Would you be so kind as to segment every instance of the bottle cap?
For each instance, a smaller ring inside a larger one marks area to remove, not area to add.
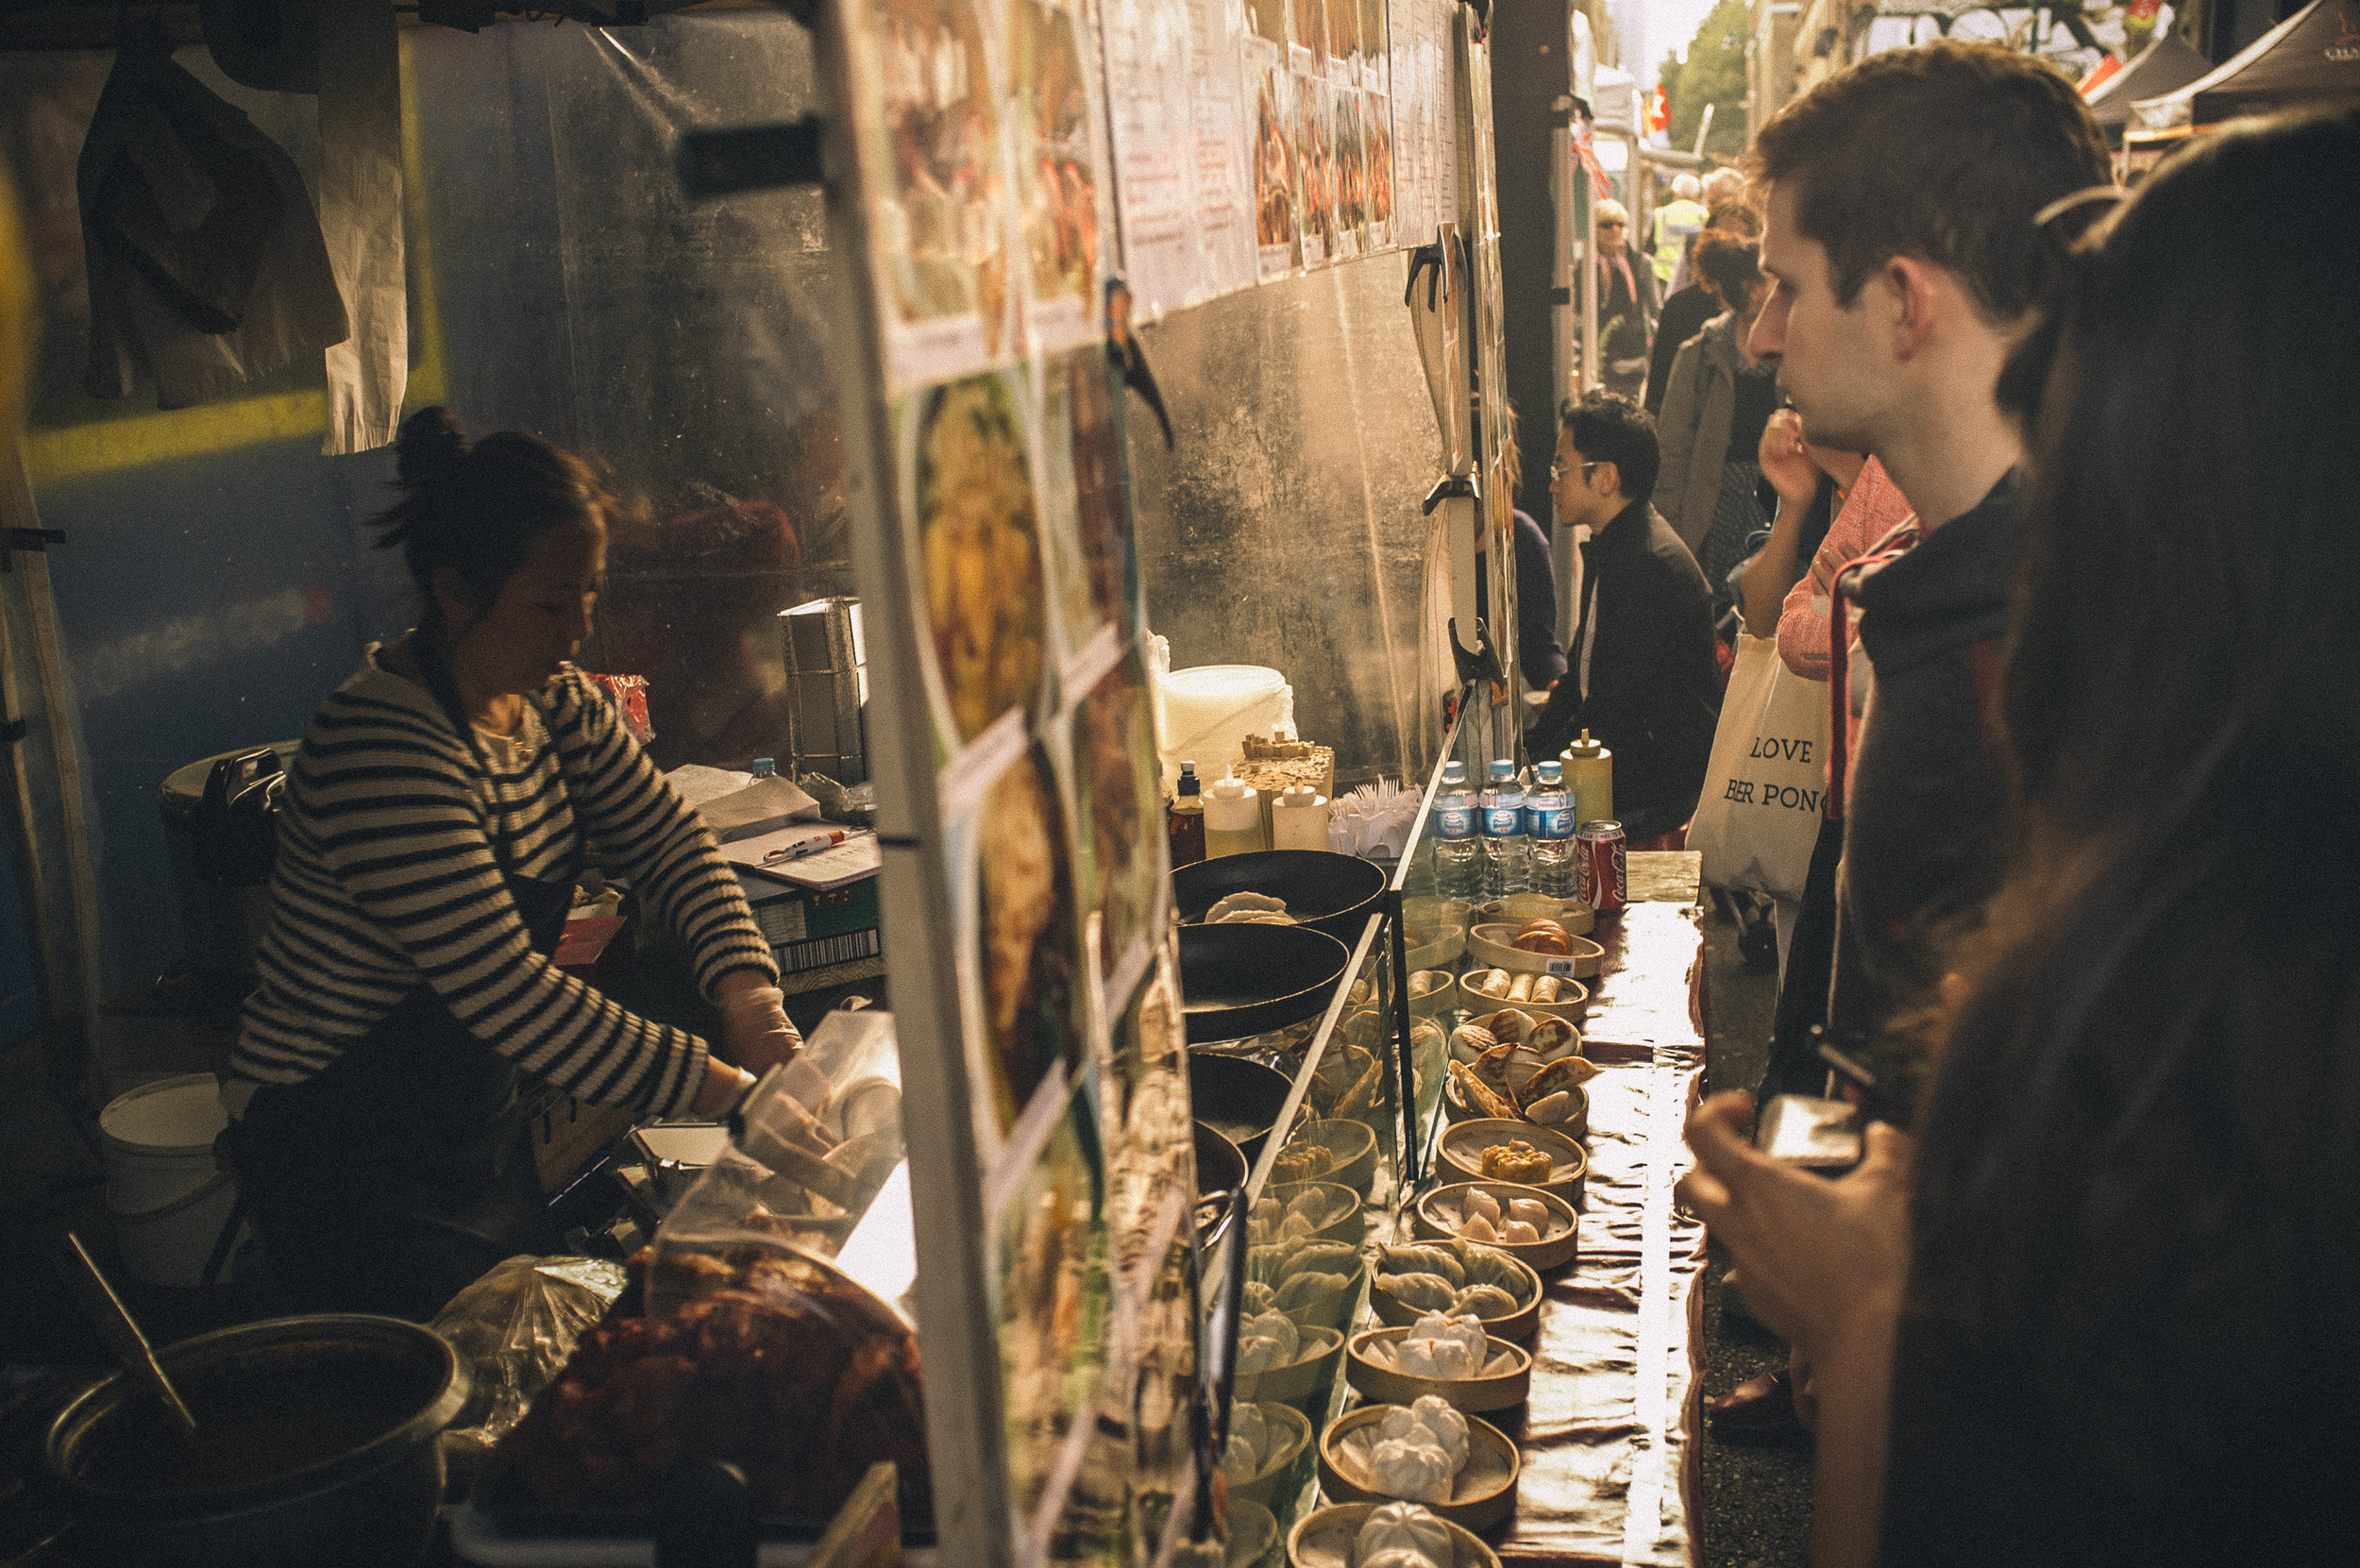
[[[1490,765],[1490,775],[1492,781],[1501,782],[1512,779],[1514,772],[1513,759],[1493,759]]]
[[[1256,792],[1243,781],[1231,776],[1225,776],[1211,785],[1210,793],[1214,798],[1226,801],[1233,801],[1256,799]]]
[[[1185,797],[1198,796],[1201,792],[1201,781],[1196,777],[1194,761],[1183,761],[1181,765],[1181,774],[1177,786],[1178,794]]]
[[[752,760],[750,771],[753,777],[758,779],[775,776],[775,759],[767,757],[758,757]]]
[[[1568,745],[1561,754],[1564,759],[1595,759],[1605,754],[1603,743],[1593,739],[1586,728],[1580,732],[1579,739]]]
[[[1465,780],[1465,767],[1463,762],[1454,759],[1445,763],[1441,777],[1443,784],[1462,784]]]
[[[1555,784],[1560,782],[1562,769],[1559,762],[1553,760],[1546,760],[1538,764],[1538,775],[1543,784]]]

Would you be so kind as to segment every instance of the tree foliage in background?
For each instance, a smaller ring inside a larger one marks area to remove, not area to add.
[[[1744,0],[1720,0],[1699,26],[1688,48],[1685,63],[1668,55],[1658,73],[1669,98],[1671,120],[1668,135],[1671,146],[1683,151],[1693,148],[1706,104],[1717,105],[1706,150],[1731,160],[1745,151],[1745,129],[1747,9]]]

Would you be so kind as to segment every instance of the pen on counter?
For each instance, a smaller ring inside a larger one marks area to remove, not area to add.
[[[832,832],[824,838],[815,837],[791,846],[769,851],[764,855],[762,864],[769,865],[800,859],[840,845],[845,841],[846,834],[841,830]]]

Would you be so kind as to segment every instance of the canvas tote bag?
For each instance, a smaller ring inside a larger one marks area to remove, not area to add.
[[[1687,835],[1687,847],[1702,851],[1704,883],[1724,888],[1755,890],[1780,900],[1800,900],[1823,816],[1829,716],[1828,685],[1795,675],[1778,656],[1775,640],[1740,633],[1699,805]]]

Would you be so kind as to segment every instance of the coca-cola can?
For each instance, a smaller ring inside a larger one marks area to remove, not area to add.
[[[1577,898],[1598,913],[1621,910],[1627,902],[1627,873],[1625,835],[1618,821],[1601,818],[1581,824],[1576,832],[1576,882]]]

